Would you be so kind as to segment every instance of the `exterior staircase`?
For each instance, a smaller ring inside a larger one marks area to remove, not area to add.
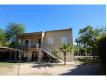
[[[45,53],[49,55],[55,59],[56,59],[60,62],[63,63],[63,61],[52,54],[50,49],[48,49],[42,48],[42,49]]]

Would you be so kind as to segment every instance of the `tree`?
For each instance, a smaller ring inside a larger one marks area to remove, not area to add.
[[[66,54],[67,52],[71,52],[73,48],[71,45],[67,44],[63,44],[61,48],[59,49],[63,52],[64,56],[64,65],[66,65]]]
[[[7,38],[10,43],[11,48],[12,47],[15,47],[17,45],[16,36],[19,34],[23,34],[25,32],[24,27],[24,25],[15,23],[11,23],[9,24],[8,25],[8,26],[6,30],[5,29],[7,36]]]
[[[0,46],[5,47],[7,47],[9,44],[6,37],[6,33],[1,29],[0,30]]]
[[[73,48],[74,50],[74,55],[78,55],[79,53],[79,47],[78,49],[77,45],[72,46],[75,48]]]
[[[103,34],[98,37],[97,38],[97,42],[98,48],[97,46],[97,51],[99,58],[99,59],[101,66],[102,70],[102,74],[105,75],[106,73],[106,33],[101,33]]]
[[[97,39],[97,49],[96,47],[97,51],[99,57],[99,61],[101,65],[102,73],[104,76],[106,73],[106,30],[104,28],[103,33],[100,34],[102,35],[97,36],[96,41]]]
[[[97,45],[96,40],[96,38],[104,32],[104,29],[101,28],[93,29],[93,27],[92,27],[89,25],[84,28],[79,30],[79,36],[77,40],[76,38],[76,42],[81,45],[78,46],[83,46],[86,50],[84,51],[87,51],[88,48],[92,49],[92,53],[95,53]]]
[[[53,50],[52,51],[53,55],[57,57],[58,58],[60,58],[58,54],[59,53],[59,49],[55,49]]]

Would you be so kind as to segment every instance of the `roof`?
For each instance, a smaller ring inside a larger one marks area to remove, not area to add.
[[[72,30],[72,28],[67,28],[69,29],[65,29],[55,30],[45,31],[48,32],[60,31]]]
[[[12,51],[13,52],[19,51],[21,50],[13,48],[5,47],[1,47],[0,45],[0,52]]]
[[[33,33],[28,33],[20,34],[16,35],[19,36],[30,35],[41,34],[43,33],[41,32],[31,32]]]
[[[29,33],[19,34],[16,36],[20,36],[31,35],[42,34],[42,30],[41,32],[35,32]],[[61,31],[72,30],[71,26],[70,28],[66,29],[54,30],[46,31],[44,32],[48,32]]]

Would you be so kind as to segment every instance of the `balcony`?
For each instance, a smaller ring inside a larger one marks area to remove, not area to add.
[[[19,45],[15,48],[22,49],[28,49],[29,47],[30,46]]]
[[[17,48],[22,49],[35,48],[41,48],[41,44],[37,44],[39,43],[35,44],[27,45],[21,45],[17,46]]]

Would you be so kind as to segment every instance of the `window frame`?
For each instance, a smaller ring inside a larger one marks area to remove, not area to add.
[[[54,42],[53,43],[53,38],[54,37],[50,36],[48,38],[48,44],[53,44]]]
[[[61,39],[61,44],[67,44],[68,43],[68,39],[67,36],[62,36]]]

